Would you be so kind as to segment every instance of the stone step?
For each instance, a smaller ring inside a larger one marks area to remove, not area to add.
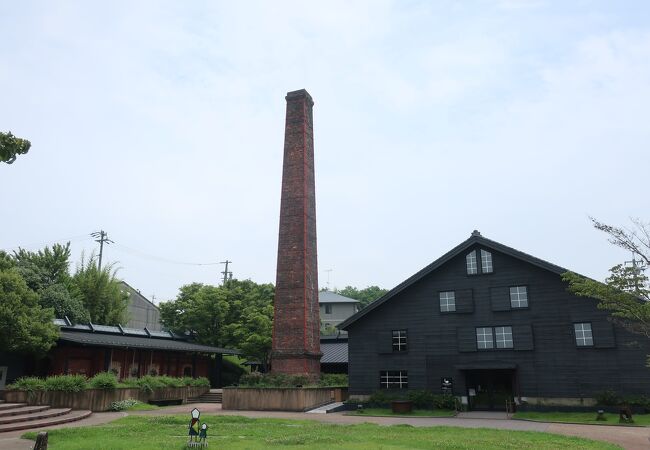
[[[0,404],[0,411],[3,411],[20,407],[27,406],[27,404],[23,403],[2,403],[4,404]]]
[[[44,427],[66,423],[77,421],[85,418],[91,415],[93,411],[85,410],[76,410],[63,415],[37,420],[26,421],[18,423],[0,425],[0,433],[4,432]]]
[[[39,405],[37,406],[24,406],[0,411],[0,418],[8,416],[28,414],[33,413],[37,413],[49,409],[50,407],[46,405]]]
[[[73,411],[69,408],[51,408],[44,411],[33,413],[3,417],[0,417],[0,425],[9,424],[19,423],[29,421],[40,420],[63,415]]]

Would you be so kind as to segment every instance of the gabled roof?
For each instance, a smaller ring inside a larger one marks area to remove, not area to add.
[[[475,230],[469,238],[406,280],[401,283],[381,297],[368,305],[368,306],[336,326],[340,329],[345,329],[350,325],[380,306],[401,292],[405,289],[428,275],[453,258],[466,251],[475,245],[480,245],[521,260],[559,275],[569,271],[564,268],[502,244],[484,237],[479,232]]]
[[[359,303],[359,301],[348,297],[343,296],[334,292],[329,291],[325,290],[319,292],[319,303]]]

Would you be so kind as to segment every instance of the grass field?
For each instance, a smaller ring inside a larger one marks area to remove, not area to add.
[[[392,412],[391,408],[365,408],[361,411],[355,410],[348,413],[348,415],[371,416],[377,416],[384,417],[382,416],[399,417],[453,417],[456,412],[449,410],[443,410],[439,409],[433,410],[425,410],[415,409],[410,413],[397,414]]]
[[[518,412],[513,415],[514,419],[523,419],[550,422],[573,423],[579,423],[599,425],[643,426],[650,426],[650,414],[633,415],[634,424],[619,423],[619,418],[618,414],[605,413],[606,421],[596,421],[596,411],[593,412]]]
[[[284,448],[288,446],[315,449],[331,449],[335,448],[354,449],[518,449],[526,448],[543,449],[620,449],[607,443],[543,433],[482,429],[468,429],[452,427],[413,427],[408,425],[380,426],[375,424],[341,425],[326,424],[314,421],[304,421],[273,419],[253,419],[237,416],[206,416],[201,418],[209,425],[209,448],[239,449]],[[54,450],[116,450],[120,449],[169,450],[183,449],[187,440],[188,416],[129,416],[101,426],[56,429],[49,432],[49,449]],[[36,433],[32,432],[23,436],[35,439]]]

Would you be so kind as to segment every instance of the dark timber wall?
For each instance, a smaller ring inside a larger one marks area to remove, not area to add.
[[[624,395],[650,393],[650,370],[644,366],[649,352],[648,339],[614,326],[607,320],[609,313],[597,309],[595,300],[580,298],[568,293],[559,275],[483,245],[476,245],[467,249],[347,327],[349,334],[349,371],[350,395],[369,394],[379,389],[379,371],[384,370],[408,370],[409,389],[430,389],[440,392],[440,377],[453,377],[455,395],[466,396],[465,374],[460,366],[485,364],[490,367],[516,365],[515,396],[543,398],[588,398],[610,388]],[[514,349],[476,350],[475,327],[512,326]],[[482,248],[492,252],[494,273],[467,276],[465,254]],[[574,322],[592,322],[594,347],[577,348],[573,327]],[[510,311],[509,286],[527,285],[529,308]],[[408,329],[408,353],[393,353],[391,343],[391,330]],[[438,292],[455,290],[458,313],[440,313]]]

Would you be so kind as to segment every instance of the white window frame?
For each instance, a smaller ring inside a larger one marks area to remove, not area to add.
[[[476,254],[476,250],[472,250],[471,252],[466,255],[466,264],[467,274],[470,275],[474,275],[478,274],[478,266]]]
[[[332,314],[332,304],[326,303],[325,306],[325,314]]]
[[[392,330],[392,348],[393,352],[404,352],[408,350],[407,334],[407,330]]]
[[[513,342],[512,327],[510,326],[500,326],[498,327],[494,327],[494,335],[497,349],[512,349],[514,346]]]
[[[482,350],[488,350],[494,348],[494,335],[492,327],[477,327],[475,332],[476,336],[477,349]]]
[[[439,293],[439,304],[440,312],[455,312],[456,310],[455,295],[455,291],[443,291]]]
[[[480,250],[481,256],[481,265],[482,273],[492,273],[493,271],[493,267],[492,256],[491,252],[489,252],[483,249]]]
[[[512,286],[509,288],[510,296],[510,300],[511,308],[515,309],[524,308],[528,308],[528,303],[527,286]]]
[[[593,347],[594,343],[593,338],[593,331],[591,322],[582,322],[578,323],[574,323],[574,329],[576,344],[579,347]]]
[[[383,389],[408,389],[408,371],[404,370],[386,370],[384,371],[380,371],[380,387]]]

